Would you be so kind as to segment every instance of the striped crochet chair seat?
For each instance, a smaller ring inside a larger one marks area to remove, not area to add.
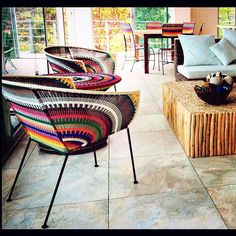
[[[104,73],[84,73],[76,72],[74,73],[63,73],[63,77],[71,77],[73,80],[76,89],[88,90],[92,90],[105,91],[114,85],[121,81],[121,77],[117,75]],[[49,75],[45,75],[48,76],[62,76],[62,74],[51,74]]]
[[[44,53],[45,53],[48,61],[51,66],[53,71],[57,73],[78,72],[101,73],[101,72],[113,74],[115,70],[115,63],[113,59],[109,53],[104,51],[92,49],[78,47],[66,46],[52,46],[44,48]]]
[[[111,134],[126,128],[133,118],[136,112],[139,102],[139,92],[133,92],[121,93],[115,92],[111,93],[83,90],[77,90],[74,82],[72,78],[58,77],[32,76],[23,76],[5,75],[2,80],[4,97],[8,100],[16,115],[19,120],[24,126],[25,130],[32,140],[49,147],[62,153],[71,153],[72,151],[81,149],[96,144],[105,139]],[[57,87],[59,83],[62,88]]]

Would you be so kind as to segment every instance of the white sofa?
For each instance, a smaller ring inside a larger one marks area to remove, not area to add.
[[[187,80],[201,80],[206,79],[207,75],[211,73],[214,73],[218,71],[231,75],[234,79],[236,82],[236,61],[235,61],[228,65],[207,65],[183,66],[184,61],[184,57],[182,47],[180,42],[178,38],[175,41],[175,58],[174,62],[175,68],[175,77],[176,81]],[[220,39],[217,39],[214,41],[219,42]]]

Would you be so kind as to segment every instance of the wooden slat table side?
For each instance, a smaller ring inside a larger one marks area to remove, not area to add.
[[[223,155],[236,154],[236,83],[234,87],[227,99],[228,103],[223,105],[214,106],[206,103],[197,96],[193,88],[196,84],[200,85],[201,81],[183,81],[181,82],[173,82],[163,83],[163,111],[173,130],[177,137],[180,141],[188,157],[195,157],[208,156]]]

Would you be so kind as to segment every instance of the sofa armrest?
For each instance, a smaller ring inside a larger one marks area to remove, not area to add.
[[[178,72],[177,69],[178,65],[183,65],[184,59],[182,47],[180,43],[179,39],[175,39],[174,42],[174,64],[175,78],[179,77],[178,76]]]

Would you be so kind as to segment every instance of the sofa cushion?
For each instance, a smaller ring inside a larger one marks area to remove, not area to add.
[[[180,42],[183,50],[184,58],[184,64],[185,66],[198,65],[219,65],[223,64],[220,61],[209,48],[215,44],[215,40],[214,35],[179,35]]]
[[[224,28],[223,29],[223,37],[227,39],[228,40],[230,44],[236,48],[236,30],[232,30]]]
[[[223,65],[227,65],[229,64],[236,59],[236,48],[233,47],[226,38],[222,38],[219,42],[214,45],[210,47],[210,49],[218,58],[222,63]]]
[[[207,75],[211,73],[218,72],[218,71],[224,73],[228,74],[235,77],[236,75],[236,63],[225,66],[223,65],[213,65],[195,66],[188,66],[180,65],[177,67],[177,71],[189,79],[193,79],[206,78]]]

